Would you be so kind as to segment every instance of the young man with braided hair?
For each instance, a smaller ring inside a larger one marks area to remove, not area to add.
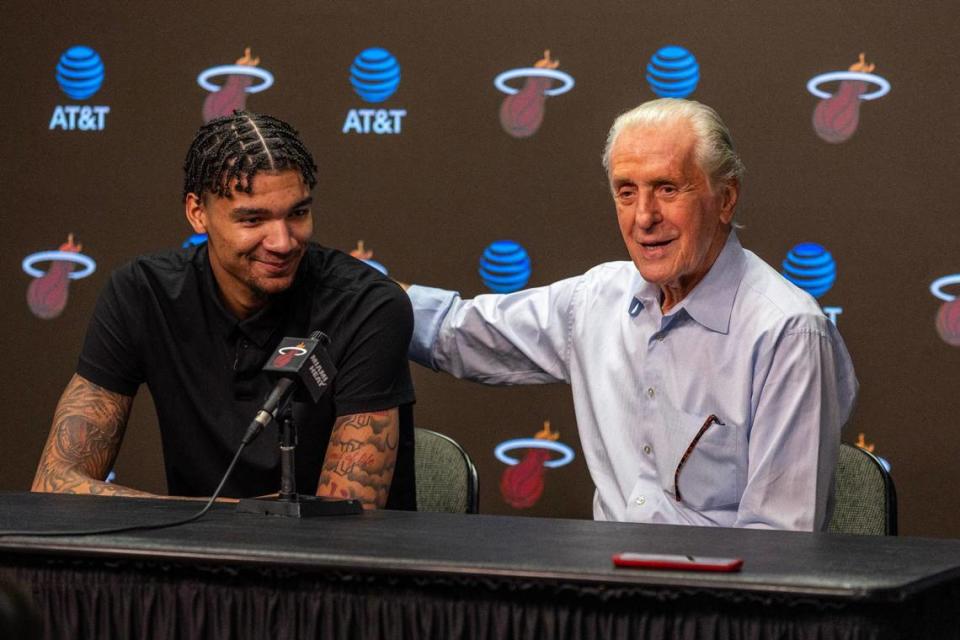
[[[210,496],[273,382],[260,370],[283,336],[306,336],[318,329],[331,338],[327,348],[338,372],[329,391],[319,403],[293,402],[293,415],[299,431],[296,464],[298,490],[324,496],[357,498],[368,508],[415,509],[412,406],[414,395],[405,353],[413,330],[410,305],[402,290],[389,279],[347,255],[310,242],[313,226],[311,207],[316,165],[294,129],[276,118],[239,111],[201,127],[185,161],[184,205],[187,219],[196,232],[209,234],[205,246],[141,256],[114,272],[97,302],[76,371],[60,400],[33,485],[35,491],[145,496],[143,492],[103,481],[116,460],[135,393],[142,382],[148,385],[158,413],[169,494],[185,496]],[[273,493],[279,487],[280,463],[275,438],[261,437],[246,448],[222,495],[242,497]]]

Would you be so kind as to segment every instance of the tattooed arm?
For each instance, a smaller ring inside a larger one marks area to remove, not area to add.
[[[339,498],[355,498],[361,501],[366,509],[383,508],[386,504],[395,467],[399,437],[399,413],[397,408],[384,411],[347,415],[337,419],[332,431],[317,491],[320,496]]]
[[[133,496],[150,496],[151,494],[104,482],[117,456],[134,398],[109,391],[75,374],[68,384],[58,404],[51,429],[38,466],[32,488],[36,492],[45,492]]]

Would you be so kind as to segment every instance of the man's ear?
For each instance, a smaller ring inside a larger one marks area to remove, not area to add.
[[[739,180],[733,179],[721,185],[719,195],[721,199],[720,202],[720,219],[722,223],[729,224],[732,222],[739,196]]]
[[[185,214],[188,222],[196,233],[207,233],[207,213],[201,197],[193,193],[189,193],[185,199]]]

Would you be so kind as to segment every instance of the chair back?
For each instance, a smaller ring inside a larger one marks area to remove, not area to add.
[[[477,513],[479,506],[478,474],[472,459],[461,446],[448,436],[424,428],[415,428],[415,469],[417,504],[418,511],[461,513]]]
[[[829,532],[873,535],[897,535],[897,504],[895,487],[891,475],[876,456],[862,448],[844,443],[840,446],[838,466],[835,481],[835,498],[834,511],[829,527]]]

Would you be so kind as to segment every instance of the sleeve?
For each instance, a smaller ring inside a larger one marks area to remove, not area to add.
[[[87,330],[76,372],[86,379],[111,391],[128,396],[135,395],[139,386],[144,380],[142,361],[139,355],[137,329],[138,324],[127,311],[140,308],[132,266],[128,265],[114,272],[100,294]]]
[[[446,316],[452,306],[459,301],[459,296],[456,292],[416,285],[411,285],[407,291],[408,296],[413,308],[414,322],[414,329],[408,353],[409,358],[419,364],[437,371],[437,366],[433,358],[433,352],[441,327]]]
[[[337,416],[385,410],[414,402],[415,397],[407,356],[413,325],[413,320],[409,301],[398,285],[385,281],[368,288],[360,297],[349,313],[352,327],[337,368],[334,396]]]
[[[858,385],[848,353],[836,329],[824,317],[821,327],[788,329],[775,346],[759,392],[759,398],[749,437],[747,481],[741,500],[735,526],[741,527],[817,531],[825,529],[829,519],[841,430],[853,411]]]
[[[462,300],[457,293],[413,285],[408,292],[413,305],[416,324],[415,337],[410,349],[411,357],[418,362],[461,378],[494,385],[569,382],[569,354],[576,299],[583,281],[581,276],[560,281],[551,285],[507,294],[480,295],[471,300]]]

